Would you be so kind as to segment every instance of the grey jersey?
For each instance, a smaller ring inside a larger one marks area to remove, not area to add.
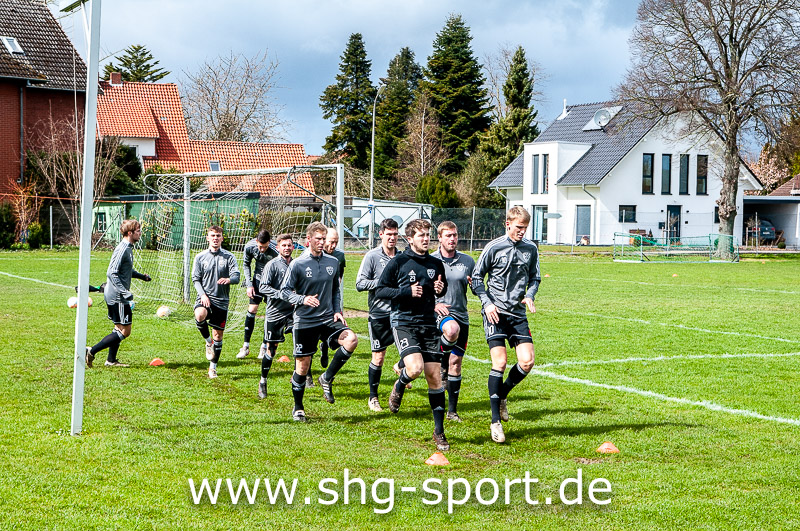
[[[267,321],[274,321],[285,317],[291,314],[294,310],[294,305],[286,301],[281,298],[281,286],[289,265],[286,260],[279,256],[269,261],[262,272],[260,284],[258,286],[258,291],[267,297],[265,317]]]
[[[220,248],[216,253],[212,252],[208,249],[201,252],[195,257],[192,276],[193,283],[197,292],[197,300],[199,304],[202,294],[207,295],[213,305],[224,310],[228,310],[230,285],[223,285],[217,283],[220,278],[230,278],[231,285],[239,284],[240,274],[236,260],[233,254],[226,250]]]
[[[113,252],[107,271],[107,282],[104,293],[104,297],[107,304],[111,305],[126,301],[132,300],[133,295],[130,289],[132,278],[144,278],[144,276],[133,269],[133,260],[132,245],[123,239],[116,247]]]
[[[493,303],[501,313],[524,316],[526,309],[520,302],[526,297],[534,299],[541,281],[538,250],[534,243],[524,238],[516,243],[506,236],[503,236],[492,241],[485,247],[478,260],[472,275],[472,289],[479,297],[484,308]],[[488,280],[485,287],[483,278],[488,275]]]
[[[471,276],[475,268],[475,260],[470,256],[456,251],[454,258],[446,258],[441,255],[440,250],[431,255],[440,259],[444,264],[447,282],[448,282],[448,290],[444,296],[436,299],[436,303],[443,303],[449,305],[448,309],[451,316],[461,323],[469,324],[469,317],[467,309],[467,288],[469,283],[467,279]]]
[[[243,263],[244,281],[245,287],[254,287],[258,288],[261,278],[262,271],[268,262],[278,256],[277,251],[270,246],[265,253],[259,251],[257,240],[254,238],[245,244],[243,255]],[[255,261],[255,265],[253,270],[251,270],[251,262]]]
[[[294,329],[308,328],[331,322],[335,313],[341,313],[342,309],[341,294],[341,288],[338,275],[339,261],[331,255],[323,253],[319,256],[315,256],[306,250],[302,255],[290,263],[283,280],[281,288],[281,297],[295,306]],[[318,307],[303,305],[304,297],[316,295],[320,302]]]
[[[382,246],[379,246],[366,253],[362,261],[357,275],[356,284],[357,291],[368,291],[368,300],[369,316],[373,318],[378,318],[389,317],[391,310],[391,300],[376,298],[375,290],[382,273],[387,263],[393,258],[385,253]]]

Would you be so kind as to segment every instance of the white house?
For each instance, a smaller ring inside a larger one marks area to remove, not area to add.
[[[587,236],[591,244],[611,245],[616,232],[643,231],[657,238],[699,236],[718,232],[718,212],[715,201],[720,195],[723,158],[721,140],[717,135],[685,135],[682,118],[652,120],[644,118],[613,102],[569,106],[531,143],[525,144],[523,152],[489,185],[507,197],[507,207],[518,205],[525,207],[533,216],[528,238],[549,243],[574,243]],[[743,190],[760,190],[762,186],[746,165],[742,162],[736,203],[738,213],[743,214]],[[737,215],[734,235],[742,235],[742,215]]]

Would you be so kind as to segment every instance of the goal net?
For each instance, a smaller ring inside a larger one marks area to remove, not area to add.
[[[196,293],[191,280],[193,260],[198,253],[208,248],[206,237],[208,226],[217,225],[223,228],[224,238],[222,246],[236,257],[242,279],[239,285],[231,288],[226,330],[236,330],[242,327],[249,300],[244,285],[243,247],[262,230],[267,229],[273,238],[282,233],[290,233],[295,241],[295,253],[299,254],[305,247],[305,230],[312,221],[320,221],[335,228],[340,223],[339,208],[331,202],[330,188],[338,189],[343,178],[343,166],[336,164],[273,169],[149,175],[146,184],[151,193],[143,202],[131,206],[130,216],[139,220],[142,226],[142,236],[134,250],[135,267],[139,271],[150,274],[153,280],[147,283],[134,283],[136,305],[145,310],[154,311],[161,306],[168,306],[171,318],[192,319]]]
[[[644,235],[629,233],[615,233],[614,242],[614,261],[623,262],[739,262],[739,248],[734,238],[729,235],[711,234],[704,236],[674,237],[668,238],[650,238]]]

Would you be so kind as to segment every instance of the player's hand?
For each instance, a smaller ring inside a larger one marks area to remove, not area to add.
[[[533,299],[529,298],[524,298],[522,301],[526,306],[529,312],[534,313],[536,313],[536,311]]]
[[[442,293],[444,289],[444,283],[442,280],[442,278],[440,274],[435,282],[434,280],[434,289],[436,294],[438,295]]]
[[[202,305],[207,308],[210,307],[210,300],[207,295],[203,294],[202,296],[201,294],[200,300]]]
[[[313,295],[305,297],[303,303],[305,305],[313,307],[317,307],[320,306],[320,302],[318,298],[318,294]]]
[[[485,307],[484,312],[490,324],[497,324],[499,321],[499,314],[496,305],[490,304]]]
[[[343,314],[336,312],[338,313],[335,313],[333,318],[334,322],[338,321],[343,323],[346,327],[347,325],[345,318],[344,319]]]
[[[468,275],[467,277],[468,285],[472,286],[472,277]]]
[[[152,280],[151,276],[147,274],[143,274],[143,279],[146,282],[150,282]]]
[[[449,310],[447,309],[451,306],[450,305],[442,303],[437,303],[434,309],[437,314],[441,316],[445,316],[449,315]]]
[[[217,282],[218,285],[226,285],[230,284],[230,278],[220,278]]]
[[[255,294],[255,289],[252,285],[251,287],[248,287],[246,291],[247,295],[249,298],[253,298]]]
[[[417,298],[422,297],[423,289],[419,284],[419,282],[410,285],[412,296],[413,297]]]

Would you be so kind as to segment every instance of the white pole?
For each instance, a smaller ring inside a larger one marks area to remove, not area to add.
[[[189,178],[184,176],[184,203],[183,244],[184,283],[184,302],[190,301],[190,266],[190,246],[191,242],[190,237],[191,220],[190,201],[191,190]]]
[[[84,147],[83,162],[83,186],[81,202],[81,223],[77,313],[75,331],[73,390],[71,424],[71,435],[79,435],[82,430],[86,344],[88,315],[88,290],[90,270],[90,261],[93,200],[93,191],[95,163],[96,119],[98,84],[101,0],[91,0],[91,27],[87,67]]]
[[[52,205],[50,205],[49,210],[49,218],[50,240],[50,250],[54,249],[53,248],[53,209]]]
[[[337,182],[336,205],[336,211],[337,231],[340,236],[338,248],[343,251],[345,234],[344,231],[344,164],[336,164]]]

